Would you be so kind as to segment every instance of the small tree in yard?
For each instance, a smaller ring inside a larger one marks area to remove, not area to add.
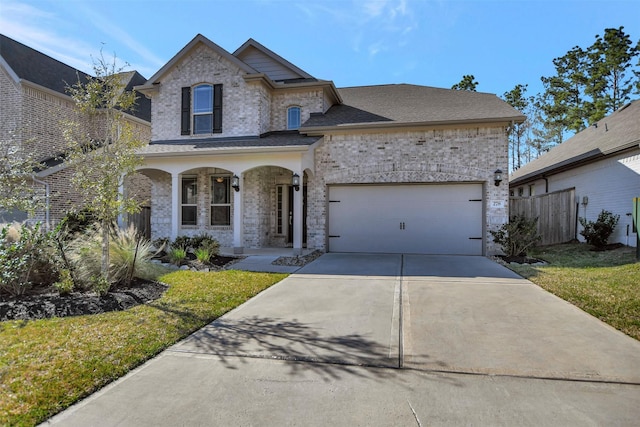
[[[507,256],[525,256],[527,250],[541,240],[541,236],[537,232],[537,218],[528,219],[521,215],[516,215],[511,217],[509,223],[505,224],[497,231],[490,231],[495,243],[499,244]]]
[[[94,77],[88,77],[86,83],[79,82],[67,89],[77,108],[77,118],[63,123],[64,133],[68,146],[65,161],[73,171],[72,183],[85,197],[85,202],[101,226],[102,240],[101,275],[99,279],[102,285],[110,283],[109,270],[110,263],[109,254],[110,232],[119,215],[123,213],[135,213],[139,208],[135,200],[126,197],[120,192],[127,174],[133,173],[142,160],[135,152],[145,144],[134,132],[131,125],[123,118],[123,112],[132,110],[135,106],[136,96],[135,92],[127,92],[121,75],[115,64],[115,57],[112,63],[107,63],[102,55],[94,64]]]
[[[595,222],[589,221],[585,218],[580,217],[578,222],[583,226],[583,230],[580,233],[585,239],[587,243],[597,248],[602,248],[606,246],[609,238],[615,229],[620,217],[619,215],[615,215],[608,211],[602,210]]]
[[[39,166],[29,149],[28,145],[30,141],[24,144],[20,144],[19,139],[16,135],[10,134],[4,138],[0,138],[0,211],[10,211],[15,209],[33,214],[42,203],[36,196],[36,192],[32,180],[34,169]]]

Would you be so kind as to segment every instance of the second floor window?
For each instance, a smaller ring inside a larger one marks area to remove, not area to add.
[[[194,87],[193,91],[193,134],[199,134],[212,133],[213,127],[213,87],[210,85],[202,85]]]
[[[222,85],[201,84],[194,87],[186,87],[182,88],[181,110],[181,135],[199,135],[217,133],[222,133]]]
[[[300,128],[301,122],[300,124],[301,118],[301,111],[300,107],[289,107],[287,111],[287,130],[294,130]]]

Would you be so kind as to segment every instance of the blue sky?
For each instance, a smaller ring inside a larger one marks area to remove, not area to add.
[[[0,32],[83,71],[91,71],[92,57],[99,55],[100,47],[109,57],[113,54],[149,78],[199,32],[231,53],[251,37],[317,78],[332,80],[339,87],[395,83],[407,83],[449,88],[467,74],[475,74],[479,91],[501,95],[518,84],[529,84],[528,96],[541,91],[540,77],[554,75],[553,59],[564,54],[576,45],[586,48],[607,28],[623,26],[634,42],[640,40],[640,0],[579,1],[575,0],[502,1],[484,0],[453,1],[409,0],[152,0],[28,0],[0,0]]]

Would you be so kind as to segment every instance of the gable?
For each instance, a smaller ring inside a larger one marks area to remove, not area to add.
[[[250,39],[235,51],[233,55],[259,72],[264,74],[274,81],[296,81],[309,79],[315,80],[312,76],[264,46],[252,39]]]

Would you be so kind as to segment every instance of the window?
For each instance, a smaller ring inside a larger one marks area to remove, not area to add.
[[[184,176],[181,180],[181,225],[197,225],[197,177],[193,176]]]
[[[283,227],[285,215],[284,196],[284,187],[281,185],[277,187],[277,191],[276,195],[277,199],[277,217],[276,234],[282,235],[284,227]]]
[[[524,195],[524,191],[523,187],[519,187],[518,190],[518,196],[521,197]]]
[[[211,179],[211,209],[210,222],[212,226],[229,226],[231,223],[231,206],[230,177],[212,176]]]
[[[212,133],[213,125],[213,87],[210,85],[201,85],[193,88],[193,134],[201,134]]]
[[[198,135],[216,133],[222,133],[222,85],[201,84],[192,88],[188,87],[182,88],[181,121],[181,135]]]
[[[300,107],[290,107],[287,111],[287,129],[290,130],[298,129],[300,127],[301,115],[301,111]]]

